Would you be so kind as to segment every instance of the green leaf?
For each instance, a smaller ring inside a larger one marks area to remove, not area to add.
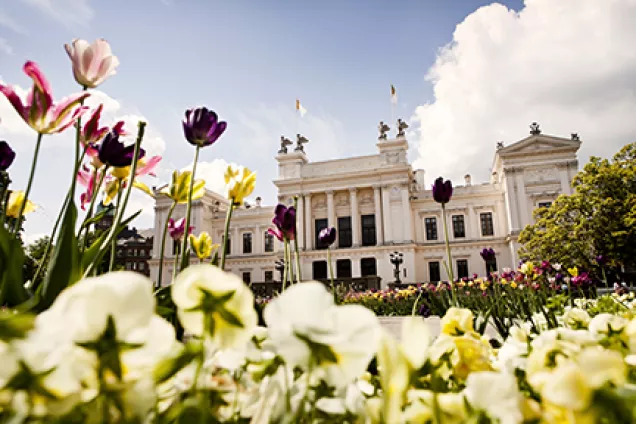
[[[196,358],[202,354],[201,345],[188,343],[184,347],[179,353],[174,356],[166,358],[157,365],[153,373],[154,380],[158,384],[162,383],[174,376],[178,372],[190,363]]]
[[[24,287],[23,274],[23,266],[25,258],[25,254],[19,239],[13,235],[0,222],[0,305],[14,306],[29,300],[29,295]]]
[[[68,203],[63,216],[61,227],[54,249],[47,273],[42,286],[42,293],[41,300],[37,309],[40,311],[46,310],[54,301],[62,290],[78,281],[81,277],[80,268],[80,256],[77,239],[75,233],[75,226],[77,218],[77,211],[74,201]]]
[[[33,315],[22,313],[16,314],[10,311],[0,311],[0,340],[7,341],[14,339],[24,338],[27,332],[31,330],[34,326],[35,317]]]
[[[90,225],[95,224],[101,221],[103,217],[107,215],[110,211],[109,209],[105,209],[88,219],[84,220],[82,224],[81,223],[80,231]]]

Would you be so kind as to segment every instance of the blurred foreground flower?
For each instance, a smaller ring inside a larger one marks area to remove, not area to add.
[[[114,75],[119,64],[118,58],[112,54],[111,48],[108,42],[103,39],[97,39],[90,45],[86,40],[78,39],[74,39],[71,44],[65,44],[65,49],[72,63],[75,80],[83,87],[90,88],[94,88],[101,84],[110,76]]]
[[[75,94],[63,99],[58,104],[54,103],[52,88],[37,64],[28,60],[23,67],[24,72],[34,81],[24,103],[13,87],[0,84],[0,92],[5,95],[14,108],[27,124],[40,134],[51,134],[61,132],[74,124],[79,117],[83,115],[88,108],[80,105],[82,101],[91,94],[87,93]]]

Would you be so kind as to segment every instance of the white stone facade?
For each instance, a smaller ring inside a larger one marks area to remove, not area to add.
[[[424,170],[413,170],[407,159],[408,141],[401,137],[377,142],[378,154],[320,162],[310,162],[303,151],[278,154],[279,176],[274,182],[278,189],[278,202],[291,205],[297,195],[297,227],[303,279],[324,277],[327,250],[317,248],[316,225],[336,226],[342,238],[332,247],[332,260],[342,276],[358,277],[372,273],[375,259],[375,271],[382,279],[382,287],[394,281],[393,266],[389,261],[389,253],[396,251],[403,253],[402,282],[427,282],[439,278],[446,279],[444,232],[441,207],[432,198],[431,185],[435,175],[424,184]],[[484,248],[492,248],[496,251],[498,269],[515,266],[517,262],[517,238],[521,229],[532,222],[532,210],[546,202],[551,202],[561,193],[571,194],[571,182],[578,169],[577,152],[581,143],[574,134],[571,139],[543,135],[535,130],[529,137],[505,147],[498,147],[495,153],[490,181],[473,185],[467,175],[463,186],[455,186],[452,201],[446,206],[448,227],[452,250],[454,274],[485,274],[486,267],[479,253]],[[274,239],[273,249],[266,249],[266,233],[271,224],[274,207],[257,206],[235,210],[230,231],[231,250],[226,263],[226,269],[254,282],[280,279],[274,262],[282,257],[282,245]],[[204,230],[211,234],[215,243],[221,243],[228,201],[218,193],[207,192],[205,197],[193,204],[192,220],[196,233]],[[155,230],[151,278],[156,280],[162,232],[170,204],[170,199],[158,197],[155,207]],[[174,258],[172,241],[167,237],[163,284],[170,282]],[[184,207],[177,207],[173,216],[179,219],[184,213]],[[251,237],[251,253],[244,253],[243,247]],[[339,241],[347,245],[350,238],[351,246],[339,247]]]

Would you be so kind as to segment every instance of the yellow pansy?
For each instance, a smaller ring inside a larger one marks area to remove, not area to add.
[[[170,198],[177,203],[187,203],[188,197],[188,193],[192,177],[192,171],[184,171],[182,172],[174,171],[172,177],[172,181],[170,185],[163,188],[160,193]],[[194,181],[192,196],[192,200],[196,200],[202,198],[205,193],[205,181],[201,179],[198,179]]]
[[[453,336],[457,336],[474,332],[473,321],[473,313],[468,309],[462,309],[453,307],[449,309],[441,320],[442,333]]]
[[[232,200],[235,204],[239,205],[243,204],[245,198],[251,194],[255,188],[256,178],[256,174],[244,166],[241,171],[240,170],[229,165],[225,173],[225,182],[228,187],[228,199]]]
[[[193,234],[189,235],[189,239],[193,250],[199,259],[202,260],[207,258],[211,256],[212,252],[219,247],[219,244],[213,244],[211,236],[205,231],[204,231],[199,234],[199,237],[195,237]]]
[[[12,191],[9,196],[7,208],[6,215],[10,217],[17,218],[21,208],[24,203],[25,199],[25,191]],[[28,199],[23,211],[23,215],[33,212],[36,208],[35,204]]]
[[[578,268],[576,267],[572,267],[574,268],[568,268],[568,273],[573,277],[577,277],[579,274]]]

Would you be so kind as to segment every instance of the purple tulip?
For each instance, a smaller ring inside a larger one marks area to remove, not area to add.
[[[134,157],[134,145],[125,146],[122,142],[119,141],[119,132],[115,131],[110,131],[102,141],[99,146],[98,157],[100,162],[107,165],[115,167],[123,167],[131,165]],[[145,154],[144,149],[140,148],[138,159],[141,159]]]
[[[273,235],[280,241],[288,240],[289,241],[294,240],[296,233],[296,209],[292,206],[288,208],[282,204],[278,204],[275,210],[275,214],[272,222],[276,228],[272,228],[268,229],[268,233]]]
[[[494,250],[491,248],[484,248],[480,253],[480,254],[484,261],[487,261],[495,259],[496,255]]]
[[[328,227],[321,230],[318,237],[319,241],[322,245],[327,247],[331,245],[335,242],[337,233],[335,228],[333,227]]]
[[[442,177],[438,177],[432,187],[433,195],[434,200],[438,203],[442,204],[446,204],[451,200],[453,189],[451,181],[449,180],[444,181]]]
[[[228,123],[218,120],[218,116],[215,112],[204,107],[190,109],[185,112],[185,118],[182,123],[185,137],[189,143],[196,146],[203,147],[213,144],[223,133],[226,129]]]
[[[14,160],[16,155],[15,150],[14,152],[6,141],[0,141],[0,171],[6,171]]]

